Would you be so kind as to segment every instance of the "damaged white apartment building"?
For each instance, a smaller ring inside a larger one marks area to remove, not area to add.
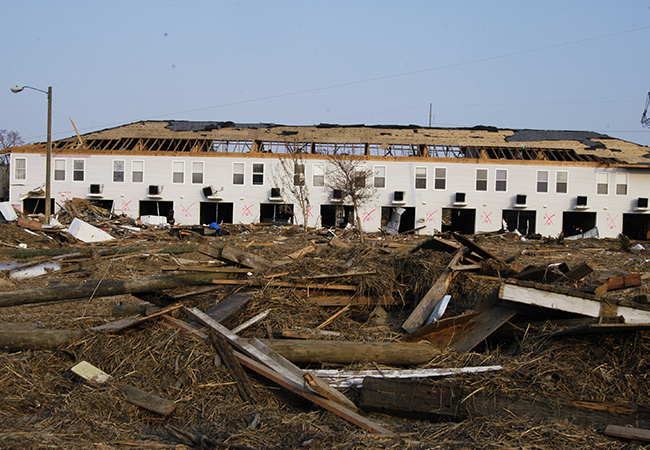
[[[376,189],[375,196],[358,211],[364,231],[376,231],[387,224],[396,211],[400,213],[399,230],[429,234],[449,230],[467,234],[499,230],[505,224],[510,231],[547,236],[573,235],[597,228],[600,237],[616,237],[621,233],[635,239],[650,239],[650,148],[594,132],[497,129],[493,127],[455,128],[432,128],[413,126],[343,126],[337,125],[293,126],[223,122],[144,121],[55,141],[51,158],[51,210],[55,215],[67,200],[75,197],[89,199],[113,213],[137,217],[174,219],[179,226],[218,223],[302,223],[303,217],[289,201],[277,176],[279,158],[300,152],[300,162],[294,158],[295,183],[304,183],[309,193],[309,208],[306,214],[309,227],[337,227],[354,221],[353,206],[327,185],[332,155],[355,155],[372,174],[370,182]],[[40,143],[11,148],[9,202],[25,213],[44,213],[44,187],[47,145]]]

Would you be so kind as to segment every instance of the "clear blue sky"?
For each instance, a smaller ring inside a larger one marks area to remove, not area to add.
[[[650,86],[650,3],[646,1],[277,1],[57,1],[1,0],[0,57],[0,129],[17,130],[27,142],[46,140],[46,95],[34,91],[10,92],[11,85],[53,86],[54,139],[74,135],[70,116],[82,133],[146,119],[202,120],[307,125],[322,123],[429,125],[429,104],[433,104],[434,126],[469,127],[480,124],[508,128],[579,130],[595,131],[650,146],[650,130],[641,127],[640,120]]]

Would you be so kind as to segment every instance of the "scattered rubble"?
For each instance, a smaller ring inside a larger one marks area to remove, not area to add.
[[[297,227],[222,224],[221,229],[148,224],[113,215],[82,199],[67,202],[55,225],[46,227],[35,217],[0,223],[0,389],[4,392],[0,439],[3,448],[304,448],[618,448],[631,440],[643,440],[650,427],[649,391],[650,309],[648,288],[650,251],[638,243],[622,250],[620,240],[587,238],[578,240],[526,239],[505,232],[471,236],[449,234],[432,237],[378,232],[359,243],[351,230],[310,230],[306,237]],[[108,237],[97,241],[69,232],[72,222]]]

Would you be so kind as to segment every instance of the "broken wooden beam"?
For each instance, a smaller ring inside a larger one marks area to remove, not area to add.
[[[492,259],[500,261],[500,259],[477,244],[468,238],[464,236],[457,233],[452,233],[452,235],[457,242],[466,247],[473,253],[484,259]]]
[[[225,244],[221,252],[220,259],[245,266],[254,269],[264,270],[273,267],[275,264],[267,259],[253,253],[247,252],[231,245]]]
[[[66,346],[86,336],[86,332],[80,331],[49,329],[3,329],[0,333],[0,351],[12,352],[30,350],[54,350],[61,347]]]
[[[592,317],[614,317],[621,316],[626,323],[650,323],[650,311],[643,309],[613,304],[601,301],[573,296],[506,283],[501,285],[499,292],[499,298],[518,304],[522,304],[534,306]]]
[[[210,285],[214,279],[226,278],[228,274],[195,273],[191,274],[166,275],[124,280],[90,280],[81,284],[28,289],[17,291],[0,292],[0,307],[5,307],[29,304],[42,303],[61,300],[87,299],[92,296],[96,298],[117,295],[168,289],[186,286]]]
[[[627,426],[613,425],[608,425],[605,429],[604,434],[610,436],[623,438],[632,440],[650,442],[650,430],[646,429],[636,428]]]
[[[576,401],[564,398],[511,396],[498,392],[486,394],[456,386],[443,386],[420,380],[396,380],[369,377],[364,380],[359,403],[362,410],[379,412],[404,417],[414,417],[420,419],[438,420],[442,419],[458,421],[470,418],[494,418],[503,417],[572,423],[590,428],[604,427],[609,424],[624,425],[630,423],[649,424],[650,414],[633,404],[586,401]]]
[[[225,337],[219,333],[213,330],[210,330],[209,335],[210,340],[221,359],[228,368],[236,382],[237,387],[240,397],[246,402],[254,403],[255,399],[255,392],[253,389],[249,379],[239,362],[235,357],[232,350]]]
[[[242,311],[246,304],[252,299],[256,292],[245,291],[241,291],[230,295],[212,307],[205,311],[205,313],[218,323],[225,323],[233,318]]]
[[[161,415],[166,415],[172,412],[175,406],[175,402],[147,392],[130,385],[122,385],[120,388],[126,399],[131,403],[138,406]]]
[[[419,329],[431,315],[437,304],[444,296],[454,273],[452,267],[457,264],[463,254],[464,248],[460,247],[448,265],[440,276],[418,304],[415,309],[403,324],[402,327],[405,331],[412,333]]]

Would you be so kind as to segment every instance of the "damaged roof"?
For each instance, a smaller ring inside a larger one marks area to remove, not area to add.
[[[283,125],[270,123],[244,124],[225,121],[185,121],[167,120],[163,121],[142,121],[81,135],[84,143],[93,142],[87,148],[98,151],[106,149],[100,142],[153,139],[157,140],[226,141],[272,142],[337,144],[364,144],[380,146],[424,146],[440,148],[457,148],[473,150],[465,153],[465,157],[479,157],[482,149],[530,150],[556,150],[570,152],[575,156],[573,160],[629,165],[650,165],[650,148],[603,134],[588,131],[498,129],[490,126],[477,126],[470,128],[443,128],[391,125],[347,125],[325,124],[302,126]],[[57,141],[54,146],[57,150],[72,149],[78,147],[78,140],[76,136]],[[24,146],[13,151],[30,151]],[[134,149],[122,145],[120,149]]]

